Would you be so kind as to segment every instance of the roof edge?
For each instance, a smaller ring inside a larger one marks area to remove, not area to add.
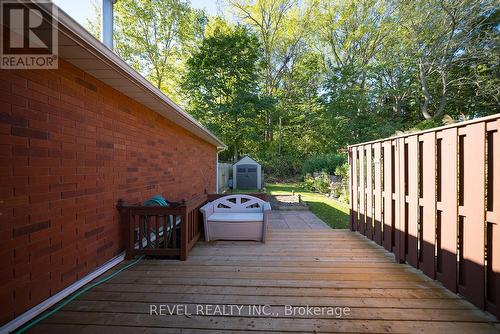
[[[221,149],[227,149],[227,146],[216,136],[211,131],[207,129],[197,120],[172,101],[172,100],[124,61],[123,59],[93,36],[82,26],[56,5],[51,3],[58,8],[58,13],[57,18],[59,31],[63,27],[73,35],[68,35],[65,31],[61,31],[77,43],[84,47],[91,47],[86,49],[101,60],[105,62],[119,72],[136,85],[145,90],[155,98],[161,102],[172,108],[174,112],[189,123],[196,129],[203,133],[205,136],[197,133],[181,124],[176,124],[191,132],[198,137]],[[41,3],[34,0],[29,0],[44,10],[48,12],[47,4]]]

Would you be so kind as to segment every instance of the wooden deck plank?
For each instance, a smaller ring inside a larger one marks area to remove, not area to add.
[[[427,320],[432,321],[450,321],[463,322],[478,321],[487,322],[492,321],[492,317],[477,309],[442,309],[437,312],[433,309],[415,308],[410,312],[403,308],[388,308],[382,307],[378,308],[360,307],[350,307],[350,319],[363,320],[402,320],[407,321],[412,320],[423,321]],[[64,311],[71,311],[76,312],[80,311],[97,312],[142,314],[149,311],[151,303],[139,301],[111,301],[107,303],[93,300],[79,300],[66,307]],[[282,306],[270,306],[269,310],[279,318],[286,318]],[[190,313],[194,313],[198,304],[186,303],[187,308]],[[317,319],[330,319],[332,316],[325,314],[318,314]],[[307,318],[307,315],[296,314],[297,318]],[[164,304],[174,307],[175,303],[170,302]],[[243,313],[242,317],[249,317],[250,315]]]
[[[185,284],[196,285],[239,286],[284,287],[303,287],[306,285],[310,287],[325,288],[383,288],[387,289],[396,288],[404,288],[409,289],[426,287],[429,285],[439,286],[435,283],[428,282],[422,283],[402,280],[396,281],[369,281],[371,280],[321,281],[293,280],[263,279],[223,279],[201,278],[181,278],[169,277],[166,273],[164,278],[126,278],[118,277],[113,279],[113,283],[130,283],[154,285],[181,285]]]
[[[409,289],[394,288],[390,289],[357,288],[317,288],[305,287],[301,288],[269,287],[227,286],[172,285],[168,287],[168,293],[198,294],[231,295],[255,295],[288,296],[311,296],[335,297],[376,298],[384,297],[399,298],[427,298],[456,299],[460,298],[458,295],[444,290],[439,287],[435,288],[430,287]],[[160,293],[165,292],[165,287],[156,285],[118,284],[109,283],[104,285],[98,286],[92,290],[96,292],[133,292],[140,293],[147,292]]]
[[[347,332],[370,333],[412,333],[416,332],[441,333],[492,333],[497,331],[495,319],[409,266],[395,263],[392,255],[365,237],[347,230],[300,230],[271,230],[267,244],[229,242],[201,243],[195,247],[188,260],[184,262],[167,260],[144,260],[105,283],[84,294],[34,329],[33,333],[165,333],[286,332],[301,333],[310,332],[340,333]],[[269,305],[272,315],[237,314],[227,315],[173,315],[157,316],[148,314],[150,305],[184,305],[195,310],[197,305]],[[340,318],[327,314],[290,316],[284,313],[285,305],[350,308],[350,315]]]
[[[226,265],[212,266],[211,267],[199,265],[191,266],[171,266],[169,269],[170,272],[250,272],[297,273],[311,273],[311,268],[310,268],[283,266],[264,267],[252,266]],[[412,268],[388,267],[381,266],[368,268],[359,266],[360,267],[332,267],[328,268],[324,268],[318,267],[313,269],[315,273],[380,273],[389,274],[387,273],[415,272]],[[155,265],[143,264],[130,268],[130,271],[164,271],[161,265]]]
[[[463,299],[425,298],[391,298],[383,297],[375,298],[353,297],[335,297],[335,298],[319,296],[310,297],[308,296],[302,297],[292,296],[232,295],[182,294],[160,293],[111,292],[89,292],[79,299],[84,300],[119,301],[139,301],[153,303],[172,302],[181,303],[249,305],[304,305],[327,306],[337,307],[338,306],[375,308],[388,307],[411,309],[419,308],[424,309],[467,309],[473,310],[477,309]]]
[[[400,272],[389,275],[382,273],[292,273],[280,272],[276,273],[270,272],[224,272],[212,272],[209,274],[211,279],[251,279],[282,280],[295,280],[318,281],[341,280],[353,281],[358,280],[362,281],[366,280],[370,281],[374,280],[383,281],[396,281],[405,280],[415,282],[420,282],[429,281],[425,278],[411,273]],[[160,271],[143,271],[135,270],[128,273],[122,277],[134,277],[141,278],[145,276],[149,278],[161,278],[165,277],[165,273]],[[206,272],[170,272],[168,277],[177,278],[202,278],[208,275]]]
[[[170,260],[158,260],[152,261],[148,260],[148,265],[159,265],[157,266],[169,265],[171,268],[196,265],[197,266],[211,266],[215,267],[220,266],[234,266],[257,267],[290,267],[295,268],[299,267],[320,268],[396,268],[413,269],[412,267],[386,261],[382,262],[364,263],[340,261],[279,261],[273,260],[264,262],[256,260],[234,261],[205,260],[201,259],[192,259],[188,262],[180,262],[174,263]]]
[[[189,329],[185,328],[181,330],[177,328],[151,327],[131,326],[130,327],[122,326],[90,325],[86,324],[85,326],[72,324],[40,324],[35,329],[30,331],[30,333],[53,334],[66,334],[70,333],[75,334],[135,334],[139,333],[144,334],[167,334],[172,333],[177,334],[181,333],[186,334],[249,334],[246,330],[241,331],[213,329],[202,329],[198,328],[194,329]],[[252,331],[252,333],[268,333],[268,331],[264,330],[262,331]],[[304,333],[311,333],[309,332],[301,332]]]
[[[422,321],[376,320],[351,320],[307,318],[298,319],[271,317],[267,318],[226,316],[222,317],[200,316],[191,316],[187,317],[183,315],[169,316],[158,316],[154,317],[146,314],[110,313],[100,312],[96,313],[90,312],[71,312],[63,311],[55,314],[52,318],[48,319],[47,323],[75,323],[96,325],[139,326],[187,329],[203,329],[258,330],[272,332],[301,332],[308,331],[327,332],[331,331],[336,332],[381,333],[414,333],[418,332],[433,333],[448,333],[452,334],[463,333],[479,334],[484,333],[497,333],[496,329],[489,323],[472,322]]]

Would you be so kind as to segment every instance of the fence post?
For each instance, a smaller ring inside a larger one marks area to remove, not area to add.
[[[372,167],[373,163],[372,150],[372,145],[365,145],[366,157],[366,180],[365,184],[366,192],[365,190],[366,198],[366,205],[365,228],[365,235],[370,239],[374,238],[373,237],[373,182]]]
[[[408,146],[408,169],[407,173],[408,177],[408,193],[405,197],[407,223],[407,243],[405,247],[407,252],[406,257],[406,261],[415,268],[418,267],[418,215],[419,211],[418,176],[418,168],[419,154],[418,150],[419,144],[417,135],[409,136],[406,141]]]
[[[485,280],[484,264],[485,244],[485,153],[485,122],[473,124],[459,130],[459,135],[464,134],[462,149],[463,157],[463,174],[460,178],[463,182],[462,190],[463,198],[459,207],[459,215],[463,225],[462,252],[461,260],[459,266],[459,292],[465,296],[469,301],[479,307],[484,308]]]
[[[457,167],[458,161],[457,128],[451,128],[441,132],[439,140],[441,141],[440,148],[440,175],[438,175],[439,184],[438,185],[439,195],[437,206],[438,214],[440,242],[438,252],[437,278],[442,282],[445,287],[454,292],[457,291],[457,207],[458,200],[457,195]]]
[[[383,227],[382,244],[387,250],[392,251],[392,235],[393,231],[392,224],[394,218],[393,209],[393,179],[392,179],[394,170],[393,151],[393,145],[392,140],[388,140],[383,143],[384,161],[384,169],[383,173],[384,181],[384,192]]]
[[[373,239],[379,246],[382,242],[381,228],[382,216],[382,203],[383,205],[382,196],[382,172],[383,172],[381,168],[382,164],[381,157],[381,151],[382,147],[380,142],[373,144],[374,150],[374,154],[373,158],[374,162],[374,184],[375,182],[374,193],[374,224]]]
[[[182,203],[180,207],[181,211],[181,238],[180,259],[181,261],[185,261],[187,259],[188,245],[188,240],[189,226],[187,206],[185,201],[182,201]]]
[[[490,182],[488,189],[487,222],[487,233],[488,255],[488,260],[490,264],[487,269],[487,278],[488,284],[486,297],[487,301],[487,310],[496,315],[497,319],[500,319],[500,154],[497,153],[500,149],[500,119],[495,122],[491,122],[489,126],[497,130],[490,129],[488,140],[488,179]]]
[[[126,242],[126,254],[125,259],[128,260],[132,259],[132,246],[134,243],[134,235],[135,231],[134,226],[131,226],[130,217],[130,208],[125,207],[125,203],[123,199],[118,199],[116,207],[119,212],[121,225],[121,230],[125,235],[126,241],[128,238],[128,242]]]
[[[404,138],[400,138],[396,140],[395,157],[396,162],[395,165],[395,181],[397,185],[395,188],[395,220],[395,226],[396,230],[394,234],[395,239],[394,243],[396,247],[394,251],[397,261],[404,262],[406,257],[405,251],[407,238],[406,237],[407,230],[406,230],[405,207],[405,186],[407,182],[406,178],[405,147]]]

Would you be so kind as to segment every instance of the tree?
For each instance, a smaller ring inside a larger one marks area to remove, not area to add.
[[[114,5],[115,15],[115,27],[114,31],[115,51],[135,69],[144,75],[157,87],[163,91],[175,101],[179,103],[179,79],[183,74],[185,60],[196,47],[202,36],[206,19],[204,12],[192,9],[187,1],[179,0],[120,0]],[[89,22],[89,28],[94,34],[99,31],[100,21]]]
[[[300,170],[305,159],[319,155],[337,153],[349,144],[389,136],[399,132],[441,125],[445,119],[465,119],[497,113],[500,108],[499,15],[498,4],[491,0],[227,0],[229,17],[207,20],[201,12],[192,9],[186,0],[119,0],[117,4],[117,28],[115,32],[118,53],[156,85],[183,105],[232,148],[221,157],[236,159],[242,153],[247,153],[260,160],[266,169],[280,176],[293,175]],[[177,95],[182,80],[182,96]]]
[[[457,117],[466,117],[482,116],[498,112],[500,108],[500,64],[499,60],[500,50],[500,36],[498,33],[498,27],[500,20],[500,11],[498,7],[491,11],[485,21],[483,16],[477,18],[477,21],[484,22],[480,25],[474,24],[476,28],[470,32],[470,36],[471,42],[467,44],[457,60],[450,68],[450,72],[449,76],[450,82],[455,83],[449,95],[447,113]]]
[[[264,81],[265,93],[270,97],[277,98],[284,79],[291,66],[301,50],[301,43],[305,34],[310,11],[302,11],[295,0],[258,0],[254,1],[242,0],[228,0],[229,5],[234,9],[237,16],[258,35],[263,49]],[[280,116],[276,117],[271,111],[267,111],[264,137],[264,141],[272,141],[274,137],[274,127]]]
[[[466,78],[456,78],[450,81],[450,70],[464,60],[462,56],[478,40],[473,40],[474,32],[486,23],[496,7],[492,1],[484,0],[416,0],[414,1],[402,1],[397,7],[397,15],[403,28],[401,34],[406,44],[406,50],[416,61],[419,82],[423,98],[420,108],[423,117],[427,120],[442,116],[446,108],[450,91],[454,85]]]
[[[351,0],[330,0],[323,1],[316,8],[316,17],[314,29],[316,37],[317,48],[322,52],[325,62],[325,74],[326,78],[323,93],[323,99],[326,113],[330,114],[329,120],[338,124],[336,133],[342,134],[338,140],[339,144],[344,145],[351,140],[357,141],[369,138],[377,127],[373,124],[378,118],[384,106],[379,95],[381,86],[385,87],[386,83],[382,83],[381,68],[378,64],[377,60],[386,56],[382,54],[382,46],[390,34],[390,14],[392,9],[388,1],[380,0],[363,0],[359,1]],[[396,74],[391,71],[385,74]]]
[[[230,147],[235,161],[238,159],[243,143],[253,140],[252,136],[255,128],[254,114],[261,108],[259,97],[259,75],[260,71],[258,62],[261,55],[257,38],[244,27],[240,25],[232,26],[218,18],[207,27],[206,36],[199,48],[187,62],[187,71],[183,81],[183,90],[186,97],[189,101],[188,110],[205,125],[221,137],[226,144]]]

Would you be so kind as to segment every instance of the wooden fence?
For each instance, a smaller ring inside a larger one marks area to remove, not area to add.
[[[126,255],[128,259],[141,255],[154,256],[166,256],[177,257],[181,260],[186,260],[188,253],[198,240],[202,233],[202,217],[198,209],[208,201],[208,194],[201,194],[188,201],[184,201],[173,205],[165,206],[126,205],[122,202],[119,202],[117,207],[120,211],[121,215],[121,220],[127,230]]]
[[[234,166],[230,163],[219,163],[218,166],[218,192],[221,193],[228,189],[228,181],[231,176],[232,170],[232,166]]]
[[[493,116],[410,134],[349,146],[351,211],[350,216],[351,229],[365,235],[395,254],[396,259],[420,269],[428,276],[439,281],[450,290],[459,293],[475,305],[490,312],[500,319],[500,113]]]

